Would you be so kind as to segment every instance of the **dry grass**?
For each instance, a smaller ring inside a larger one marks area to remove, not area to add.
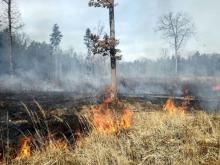
[[[171,115],[161,111],[157,111],[153,112],[136,112],[133,121],[133,126],[129,131],[124,131],[117,135],[106,135],[93,131],[90,135],[83,139],[81,139],[81,145],[74,149],[75,150],[65,147],[61,147],[58,145],[54,147],[49,146],[42,150],[38,150],[33,152],[31,157],[25,160],[15,161],[11,164],[21,165],[25,164],[50,165],[54,164],[65,165],[75,164],[78,165],[82,164],[93,165],[102,165],[107,164],[111,165],[118,164],[122,165],[125,164],[159,164],[157,165],[166,164],[184,164],[188,165],[191,164],[195,165],[200,164],[220,164],[220,114],[208,114],[204,112],[191,113],[184,116],[180,116],[175,114]]]

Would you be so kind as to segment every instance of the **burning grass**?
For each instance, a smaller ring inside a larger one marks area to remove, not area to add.
[[[99,127],[90,132],[88,136],[79,139],[79,141],[74,149],[70,147],[67,141],[63,142],[51,141],[46,147],[32,151],[31,156],[27,156],[26,158],[13,160],[12,164],[71,164],[86,164],[90,165],[97,164],[103,165],[104,164],[175,164],[220,164],[220,114],[209,114],[204,112],[186,113],[183,115],[179,115],[179,113],[173,113],[171,114],[161,109],[160,111],[152,111],[147,108],[153,109],[152,106],[144,109],[146,111],[139,111],[138,106],[127,105],[127,107],[136,111],[134,114],[132,122],[129,128],[121,129],[117,132],[100,131]]]

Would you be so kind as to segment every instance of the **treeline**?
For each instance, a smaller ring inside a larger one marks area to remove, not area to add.
[[[31,88],[35,85],[38,86],[49,84],[54,87],[54,86],[59,87],[63,89],[64,85],[67,89],[71,86],[87,83],[95,84],[97,80],[104,82],[104,78],[109,77],[108,70],[108,57],[94,57],[86,55],[87,54],[78,53],[72,49],[64,51],[58,47],[55,48],[52,41],[49,43],[30,40],[28,36],[24,34],[17,34],[19,33],[13,35],[13,45],[12,60],[14,72],[13,77],[11,78],[9,61],[8,54],[9,49],[8,45],[8,34],[7,30],[0,31],[0,88],[7,83],[11,83],[15,86],[15,83],[19,83],[26,88]],[[48,35],[48,40],[54,38]],[[12,82],[12,81],[16,80],[13,84]],[[23,84],[29,84],[28,86]],[[90,80],[93,78],[95,80]],[[43,82],[44,84],[39,84]],[[97,82],[97,86],[99,85]]]
[[[55,75],[55,55],[53,52],[53,46],[44,42],[29,41],[25,35],[20,35],[18,34],[13,36],[13,56],[12,60],[15,72],[15,76],[28,76],[25,74],[33,74],[36,79],[48,80],[53,80]],[[7,33],[8,32],[4,31],[0,33],[0,74],[5,75],[9,74],[8,53]],[[63,72],[66,74],[75,70],[69,67],[74,65],[80,68],[80,63],[83,61],[79,61],[77,54],[73,51],[65,52],[59,49],[59,53],[62,58],[58,59],[62,61],[61,63],[65,62],[65,65],[62,65]]]
[[[128,77],[155,77],[174,76],[175,74],[175,59],[174,55],[173,57],[164,56],[156,60],[153,60],[145,58],[131,62],[122,62],[119,66],[119,71],[121,74],[121,76]],[[178,75],[181,76],[219,76],[220,74],[220,54],[215,53],[211,54],[201,54],[197,52],[187,58],[181,57],[178,60],[179,66],[179,70]]]
[[[14,77],[22,81],[21,83],[25,82],[31,84],[39,84],[40,80],[49,84],[55,84],[55,85],[68,88],[77,84],[81,85],[83,83],[96,85],[97,87],[101,84],[103,85],[109,81],[110,83],[110,60],[108,56],[104,57],[97,55],[93,56],[89,50],[84,54],[71,50],[64,51],[58,47],[54,48],[53,42],[48,43],[44,42],[38,42],[30,40],[25,34],[13,34],[13,51],[12,60],[14,68]],[[175,57],[162,57],[156,60],[152,60],[144,58],[131,62],[119,62],[118,68],[119,80],[122,78],[133,77],[158,77],[171,76],[175,75]],[[216,76],[220,75],[220,54],[201,54],[197,52],[194,54],[186,58],[179,58],[179,76]],[[10,68],[8,60],[8,47],[7,30],[0,31],[0,80],[5,79],[6,75],[10,75]],[[48,40],[52,38],[52,36],[48,36]],[[127,58],[125,54],[123,58]],[[85,43],[85,48],[88,47]]]

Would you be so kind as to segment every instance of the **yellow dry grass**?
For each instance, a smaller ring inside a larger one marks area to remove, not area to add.
[[[208,114],[204,112],[199,112],[186,114],[183,116],[176,114],[170,114],[160,111],[155,111],[153,112],[136,112],[133,119],[133,125],[130,130],[124,131],[117,135],[107,135],[101,134],[96,131],[94,131],[87,137],[81,140],[81,144],[75,149],[69,149],[65,147],[47,147],[43,150],[32,153],[32,156],[25,160],[13,161],[12,164],[21,165],[25,164],[48,165],[52,165],[56,164],[61,165],[122,165],[126,164],[137,165],[156,164],[161,165],[165,164],[186,165],[208,164],[213,165],[220,165],[220,114]]]

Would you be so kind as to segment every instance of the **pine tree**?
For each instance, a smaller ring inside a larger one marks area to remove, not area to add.
[[[60,43],[63,36],[59,29],[59,26],[56,24],[54,24],[53,29],[53,31],[51,35],[49,36],[51,37],[50,40],[51,44],[53,47],[53,48],[57,49],[58,48]]]
[[[87,58],[86,56],[87,62],[87,73],[90,74],[92,74],[90,73],[94,74],[94,62],[92,56],[92,44],[91,35],[91,31],[88,27],[86,30],[86,32],[84,38],[84,43],[87,48]]]
[[[59,31],[59,26],[56,24],[54,24],[52,34],[49,36],[51,37],[50,40],[51,46],[53,47],[54,51],[55,67],[55,80],[59,81],[59,80],[61,76],[62,69],[60,60],[58,54],[59,46],[63,36],[60,30]]]

